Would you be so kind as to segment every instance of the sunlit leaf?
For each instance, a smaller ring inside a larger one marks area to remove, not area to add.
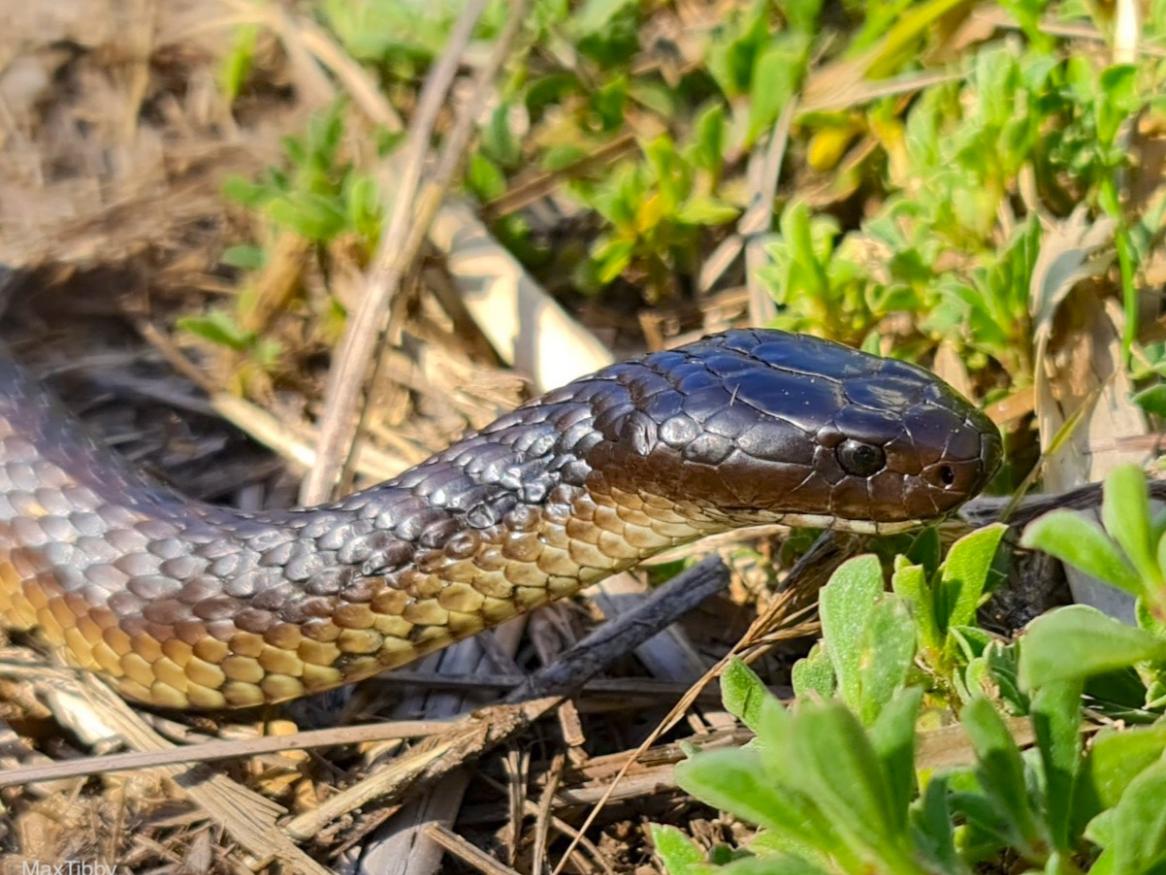
[[[1125,625],[1088,606],[1075,605],[1051,611],[1032,622],[1022,640],[1020,659],[1020,680],[1023,687],[1031,690],[1048,684],[1082,678],[1134,665],[1144,660],[1166,658],[1166,640],[1144,631]]]
[[[762,700],[772,696],[760,678],[741,659],[733,659],[726,667],[721,677],[722,698],[726,709],[750,728],[757,732]]]
[[[1117,545],[1094,523],[1076,512],[1058,509],[1041,517],[1027,527],[1021,539],[1021,545],[1030,549],[1038,549],[1092,576],[1105,581],[1134,595],[1139,595],[1143,588],[1141,579],[1122,554]]]

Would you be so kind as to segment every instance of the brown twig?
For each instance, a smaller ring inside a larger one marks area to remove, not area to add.
[[[1046,513],[1059,509],[1084,510],[1100,506],[1103,495],[1103,483],[1090,483],[1067,491],[1045,495],[1030,495],[1019,501],[1006,521],[1013,526],[1023,525]],[[970,525],[981,526],[1000,519],[1002,515],[1011,503],[1011,499],[985,496],[971,501],[960,510],[959,517]],[[1151,480],[1147,485],[1150,499],[1166,501],[1166,480]]]
[[[388,306],[418,250],[441,197],[418,201],[423,169],[436,119],[443,105],[476,22],[487,5],[487,0],[469,0],[451,31],[445,50],[429,73],[421,91],[417,112],[412,122],[403,165],[397,169],[399,180],[389,224],[383,234],[366,277],[360,306],[351,319],[329,375],[317,455],[301,490],[301,502],[307,505],[328,499],[347,457],[356,431],[356,408],[378,337],[383,329]],[[464,115],[458,126],[473,125]]]
[[[149,321],[137,320],[136,329],[166,360],[175,370],[207,394],[213,411],[258,442],[269,448],[286,461],[303,468],[310,468],[317,457],[318,441],[315,430],[308,422],[292,423],[268,410],[245,399],[220,390],[179,348],[170,337]],[[409,466],[409,461],[402,456],[381,449],[366,441],[358,441],[356,447],[356,470],[374,480],[386,480]]]
[[[726,587],[729,581],[728,570],[718,556],[713,555],[678,575],[654,591],[632,611],[602,625],[560,656],[556,661],[534,673],[520,686],[510,692],[503,701],[513,703],[529,699],[572,692],[612,662],[659,632],[716,592]]]
[[[300,750],[373,741],[423,737],[438,734],[451,728],[451,721],[395,721],[387,723],[296,732],[290,735],[238,740],[221,740],[153,751],[146,751],[91,757],[32,765],[0,770],[0,787],[27,784],[64,778],[188,763],[200,763],[291,750]]]
[[[499,862],[488,854],[475,846],[443,825],[434,823],[425,828],[425,833],[429,838],[470,866],[486,875],[520,875],[516,870]]]
[[[591,857],[607,875],[615,875],[614,871],[604,855],[596,845],[576,830],[568,823],[555,816],[549,815],[549,823],[556,831],[569,838],[577,840],[579,847],[585,849]],[[538,817],[544,801],[548,809],[556,802],[554,793],[545,791],[538,806],[529,799],[524,801],[525,814]],[[479,776],[482,781],[501,793],[504,789],[503,785],[485,774]],[[536,868],[536,863],[532,868],[532,875],[541,875],[546,867]],[[574,854],[578,860],[582,858],[577,850]],[[537,854],[531,859],[540,860]],[[562,757],[559,753],[556,758]]]
[[[515,212],[531,204],[555,190],[563,181],[573,179],[595,170],[603,168],[638,151],[638,142],[634,134],[626,133],[599,147],[589,154],[556,171],[541,173],[519,183],[504,193],[483,205],[481,213],[484,220],[493,221]]]
[[[767,325],[777,316],[777,306],[772,296],[762,285],[758,271],[766,261],[763,239],[772,226],[774,201],[792,121],[797,111],[798,99],[796,95],[789,99],[773,126],[767,145],[761,157],[761,166],[755,190],[751,194],[750,208],[738,224],[738,231],[744,239],[745,251],[746,283],[749,293],[750,322],[754,325]]]
[[[327,875],[328,870],[306,855],[275,822],[285,810],[270,800],[201,765],[168,765],[160,767],[167,771],[176,785],[206,814],[222,827],[244,852],[263,864],[277,860],[291,871],[314,875]],[[145,722],[143,718],[109,688],[92,677],[62,670],[54,674],[55,686],[75,697],[94,722],[109,727],[129,746],[145,751],[166,750],[172,746]]]
[[[382,769],[324,801],[321,805],[294,818],[286,824],[287,833],[299,840],[309,839],[331,821],[374,800],[391,802],[400,799],[412,786],[437,780],[520,732],[558,703],[559,696],[524,703],[519,706],[502,706],[484,709],[458,721],[445,733],[428,739],[414,749],[390,762]]]
[[[534,829],[534,841],[531,864],[532,873],[540,873],[544,871],[547,855],[547,843],[551,818],[551,811],[566,761],[564,752],[558,751],[553,756],[546,774],[546,783],[537,805]]]

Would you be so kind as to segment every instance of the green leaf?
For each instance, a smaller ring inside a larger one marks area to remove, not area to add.
[[[266,371],[273,372],[277,366],[284,352],[283,344],[274,338],[256,338],[251,348],[251,359]]]
[[[938,527],[934,526],[928,526],[916,535],[905,554],[907,559],[913,564],[922,565],[928,577],[936,573],[941,563],[942,546],[940,541]]]
[[[505,193],[507,185],[505,176],[501,170],[496,164],[479,152],[475,152],[470,157],[466,171],[466,180],[469,187],[480,200],[487,201],[496,198]]]
[[[758,750],[747,748],[704,751],[675,766],[675,779],[681,788],[706,803],[775,832],[791,835],[798,842],[816,845],[819,837],[813,809],[799,794],[773,781],[763,766]]]
[[[693,195],[681,204],[675,215],[677,221],[687,224],[709,226],[725,224],[735,219],[739,213],[738,208],[711,196],[705,195]]]
[[[900,691],[882,710],[870,728],[869,735],[872,746],[881,763],[890,800],[889,814],[896,830],[902,831],[907,822],[908,810],[915,788],[915,773],[914,762],[916,731],[915,727],[924,691],[918,687],[911,687]]]
[[[787,835],[762,829],[758,831],[753,840],[748,843],[747,849],[765,861],[776,860],[783,865],[787,860],[796,863],[803,867],[792,870],[796,872],[819,873],[836,872],[838,859],[829,853],[833,848],[823,840],[817,847],[794,841]],[[723,875],[729,868],[717,869],[718,875]]]
[[[259,27],[250,23],[236,27],[230,50],[220,63],[218,75],[218,84],[228,102],[233,102],[239,94],[252,68],[256,43],[259,32]]]
[[[515,136],[511,124],[511,116],[512,104],[508,101],[502,101],[492,112],[488,123],[484,128],[481,135],[481,149],[491,159],[504,167],[513,169],[521,163],[522,155],[521,145]]]
[[[1148,584],[1161,588],[1164,582],[1155,555],[1155,545],[1151,541],[1151,522],[1145,475],[1141,467],[1133,464],[1123,464],[1113,469],[1105,478],[1101,516],[1107,532],[1121,547],[1142,579],[1143,589]]]
[[[345,216],[335,198],[307,191],[292,191],[276,196],[265,204],[264,210],[272,221],[297,233],[309,240],[318,241],[329,241],[346,226]]]
[[[858,859],[838,834],[832,822],[802,790],[800,773],[790,759],[797,730],[795,717],[773,695],[763,698],[757,719],[758,725],[754,749],[758,752],[768,785],[785,789],[785,798],[798,812],[796,820],[787,820],[782,830],[765,830],[763,841],[752,843],[751,848],[766,849],[810,861],[829,869],[833,863],[848,870],[858,865]]]
[[[630,265],[635,246],[635,241],[621,238],[610,238],[598,241],[592,256],[597,266],[597,275],[600,282],[606,284],[614,282],[623,272]]]
[[[665,205],[665,212],[670,213],[675,209],[689,196],[692,186],[692,170],[679,152],[671,138],[665,134],[658,136],[643,146],[643,151]]]
[[[977,626],[962,625],[950,627],[949,632],[950,644],[957,649],[967,661],[983,656],[991,644],[996,640],[991,633]]]
[[[964,4],[965,0],[927,0],[921,3],[907,5],[896,18],[884,37],[877,45],[877,49],[864,71],[868,78],[877,79],[891,75],[908,58],[920,35],[930,28],[945,15],[951,14],[953,9]]]
[[[689,147],[692,161],[694,165],[715,174],[719,174],[722,168],[726,149],[726,129],[725,112],[723,104],[717,101],[712,103],[697,116],[693,126],[694,130],[692,142]]]
[[[370,177],[354,173],[347,175],[343,187],[346,221],[349,227],[364,238],[370,252],[379,238],[381,229],[382,209],[380,194],[376,181]]]
[[[933,593],[927,581],[927,577],[923,566],[911,564],[906,556],[898,555],[894,561],[895,565],[891,583],[893,591],[911,607],[912,615],[921,646],[927,653],[938,653],[942,645],[942,636],[936,623]]]
[[[778,290],[786,296],[800,290],[809,296],[826,299],[829,293],[829,280],[819,260],[815,245],[813,224],[808,206],[802,201],[796,200],[789,203],[781,215],[780,226],[782,240],[788,253],[790,276],[790,282],[786,285],[798,287]]]
[[[623,123],[624,113],[628,95],[628,80],[626,76],[621,75],[613,77],[592,93],[590,102],[593,109],[599,118],[605,130],[610,130],[618,127]]]
[[[876,601],[883,592],[883,576],[878,557],[871,553],[850,559],[838,568],[820,594],[820,613],[824,640],[833,665],[843,701],[857,710],[862,705],[862,664],[866,626]]]
[[[819,642],[814,644],[807,656],[794,664],[791,674],[792,683],[795,694],[799,699],[813,694],[822,699],[832,698],[836,690],[836,681],[833,666],[829,655]]]
[[[665,119],[670,119],[677,114],[678,93],[663,83],[650,80],[634,79],[629,83],[628,96],[633,100]]]
[[[1159,416],[1166,416],[1166,384],[1158,383],[1138,392],[1133,395],[1132,400],[1140,406],[1148,413]]]
[[[1098,80],[1102,96],[1095,104],[1097,115],[1097,139],[1102,144],[1108,145],[1114,142],[1120,125],[1135,110],[1139,103],[1137,92],[1137,67],[1131,64],[1117,64],[1109,67],[1102,71]]]
[[[1119,871],[1116,867],[1116,853],[1112,850],[1106,850],[1099,856],[1089,870],[1090,875],[1120,875]]]
[[[247,207],[256,208],[260,206],[276,193],[271,186],[255,183],[238,175],[232,175],[227,177],[223,184],[222,189],[225,197]]]
[[[1143,588],[1141,580],[1123,556],[1115,543],[1094,523],[1076,512],[1065,510],[1056,510],[1037,519],[1026,528],[1020,544],[1028,549],[1038,549],[1090,575],[1135,595],[1141,595]]]
[[[251,245],[241,244],[225,248],[220,260],[223,264],[245,270],[259,270],[266,262],[266,254],[262,248]]]
[[[812,36],[815,32],[823,0],[782,0],[779,5],[783,15],[791,30]]]
[[[552,172],[559,172],[567,169],[578,162],[588,157],[586,151],[573,144],[556,144],[548,147],[541,157],[541,165],[544,170]]]
[[[1052,683],[1090,676],[1134,665],[1145,660],[1166,658],[1166,642],[1147,632],[1127,626],[1088,606],[1074,605],[1052,611],[1036,619],[1029,627],[1021,642],[1020,667],[1020,681],[1023,688],[1030,690]]]
[[[1030,847],[1039,841],[1036,823],[1029,799],[1021,753],[1006,725],[989,700],[977,696],[966,705],[959,717],[971,741],[977,757],[976,775],[985,792],[1005,818],[1019,840]]]
[[[1117,806],[1111,811],[1112,848],[1115,854],[1114,867],[1119,872],[1138,873],[1145,872],[1166,859],[1166,805],[1162,804],[1166,796],[1166,762],[1159,760],[1145,769],[1131,781]]]
[[[763,46],[770,38],[765,4],[756,2],[745,16],[731,21],[725,32],[719,34],[718,38],[710,41],[706,63],[709,74],[728,99],[733,100],[748,91],[754,69],[754,61]]]
[[[720,680],[723,702],[726,709],[754,732],[758,732],[759,728],[760,710],[765,699],[773,697],[759,676],[740,659],[733,658],[723,672]]]
[[[994,524],[975,531],[958,540],[950,549],[941,568],[940,578],[936,591],[936,617],[939,628],[944,631],[952,626],[973,624],[1000,541],[1007,528],[1005,524]]]
[[[864,724],[870,725],[905,682],[912,665],[916,647],[915,631],[908,607],[898,597],[882,595],[871,611],[864,630],[858,664],[861,687],[859,714]]]
[[[695,865],[705,863],[705,856],[699,847],[682,832],[674,827],[657,824],[650,824],[650,832],[653,846],[670,875],[689,875]]]
[[[202,316],[192,316],[180,318],[177,322],[177,327],[218,345],[240,352],[246,351],[254,341],[254,334],[243,330],[239,327],[230,313],[222,310],[213,310]]]
[[[575,75],[565,72],[551,72],[531,78],[526,85],[525,102],[528,110],[532,117],[539,118],[547,108],[565,100],[568,96],[578,92],[580,88],[579,80]]]
[[[760,706],[755,712],[756,730],[755,745],[760,752],[764,763],[772,776],[779,782],[788,782],[792,774],[788,766],[787,755],[791,742],[794,722],[792,714],[775,696],[767,695],[761,699]]]
[[[571,24],[574,31],[580,35],[588,35],[597,33],[607,26],[616,15],[632,2],[632,0],[586,0],[573,17]]]
[[[1155,726],[1135,727],[1120,731],[1112,729],[1103,730],[1093,742],[1081,771],[1080,783],[1081,789],[1075,807],[1084,820],[1105,809],[1111,808],[1116,805],[1133,779],[1148,766],[1161,759],[1166,751],[1166,725],[1160,724]]]
[[[1076,778],[1081,762],[1081,737],[1080,733],[1082,681],[1078,679],[1045,685],[1038,690],[1031,703],[1032,719],[1044,775],[1045,818],[1049,833],[1055,847],[1065,851],[1071,851],[1070,824],[1073,808],[1073,795]]]
[[[903,851],[899,845],[903,835],[895,828],[897,817],[892,812],[892,800],[876,753],[856,716],[841,703],[834,701],[825,703],[806,703],[800,706],[794,716],[794,732],[789,767],[798,777],[797,787],[809,796],[842,834],[850,837],[856,851],[864,850],[873,855],[890,871],[897,871],[905,864]]]
[[[951,811],[957,822],[963,821],[963,827],[956,835],[957,845],[963,858],[976,861],[989,859],[1017,841],[1009,823],[1005,818],[1005,813],[996,806],[995,802],[986,796],[976,780],[973,792],[963,790],[957,791],[954,786],[948,800]],[[949,778],[953,784],[963,775],[957,773]],[[969,776],[974,780],[975,776],[969,772]]]
[[[911,829],[916,845],[936,866],[937,871],[948,873],[962,873],[968,870],[956,852],[951,812],[948,803],[948,791],[945,776],[932,777],[924,789],[921,797],[911,811]]]
[[[765,48],[755,62],[751,80],[748,125],[745,144],[751,144],[774,123],[786,103],[798,88],[804,71],[809,42],[807,35],[797,32],[789,32],[779,36]]]
[[[763,858],[745,858],[736,860],[715,870],[720,875],[828,875],[828,870],[816,866],[799,857],[784,855],[782,856],[767,856]]]
[[[1006,645],[999,641],[993,639],[984,650],[982,658],[987,674],[996,690],[996,697],[1013,714],[1029,714],[1031,704],[1028,696],[1021,690],[1019,682],[1019,657],[1021,649],[1020,642],[1013,642]]]
[[[1055,851],[1050,854],[1043,870],[1038,870],[1048,875],[1079,875],[1080,870],[1075,864],[1072,853],[1068,852],[1059,852]],[[1091,869],[1091,873],[1095,870]]]

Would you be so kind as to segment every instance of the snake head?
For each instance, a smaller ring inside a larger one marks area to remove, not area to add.
[[[605,485],[701,507],[706,514],[735,522],[783,522],[878,532],[895,531],[946,515],[984,488],[1001,463],[1002,447],[999,431],[986,416],[939,378],[918,366],[870,355],[821,339],[766,330],[736,330],[613,368],[611,376],[627,388],[632,408],[597,424],[606,435],[589,453],[590,465]]]

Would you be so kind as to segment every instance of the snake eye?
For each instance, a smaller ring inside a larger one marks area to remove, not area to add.
[[[850,438],[839,445],[836,450],[836,456],[840,465],[848,474],[864,477],[872,475],[882,469],[886,461],[884,452],[882,448],[854,440]]]

